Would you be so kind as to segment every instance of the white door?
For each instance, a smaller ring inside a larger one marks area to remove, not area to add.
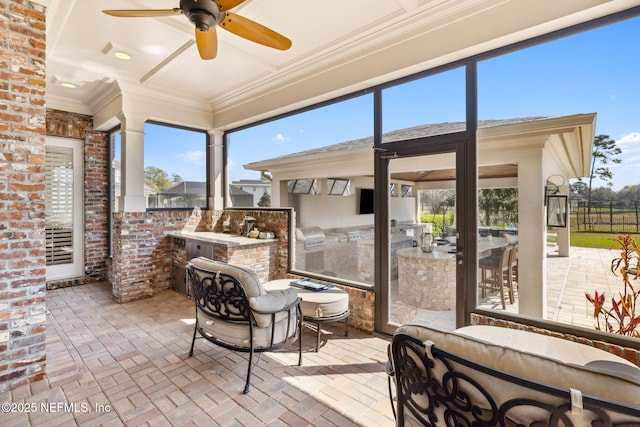
[[[46,241],[47,281],[79,277],[83,276],[84,258],[84,250],[83,184],[83,141],[70,139],[48,137],[46,143],[46,223],[45,227]]]

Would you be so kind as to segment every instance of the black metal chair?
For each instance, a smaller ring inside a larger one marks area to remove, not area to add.
[[[255,273],[249,270],[200,257],[190,261],[187,267],[189,284],[196,306],[196,319],[192,343],[189,355],[192,357],[196,338],[198,334],[210,342],[230,350],[250,353],[244,393],[248,393],[254,352],[273,351],[286,346],[298,340],[298,365],[302,364],[302,344],[300,339],[302,328],[302,316],[300,308],[300,300],[295,289],[265,291]]]
[[[469,360],[439,348],[433,342],[425,341],[404,333],[397,333],[393,338],[390,347],[390,360],[387,371],[395,387],[395,397],[390,385],[389,391],[397,426],[475,426],[479,427],[498,426],[561,426],[565,427],[590,426],[640,426],[640,407],[582,394],[577,390],[559,388],[513,375]]]

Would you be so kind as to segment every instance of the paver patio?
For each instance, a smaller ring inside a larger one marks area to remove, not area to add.
[[[0,394],[0,402],[14,405],[0,415],[1,426],[103,425],[108,426],[134,425],[305,426],[392,426],[394,422],[389,401],[385,368],[388,338],[351,329],[348,339],[343,336],[342,324],[324,326],[328,340],[318,353],[311,351],[315,342],[315,332],[305,328],[303,336],[303,366],[297,367],[295,345],[281,352],[262,354],[253,370],[251,390],[246,396],[242,392],[248,356],[217,347],[203,340],[197,340],[194,357],[188,357],[193,329],[194,309],[192,301],[172,291],[165,291],[151,298],[121,305],[112,301],[110,285],[100,283],[47,291],[47,378]],[[548,318],[592,329],[593,324],[584,295],[585,290],[603,290],[609,293],[620,289],[620,280],[610,273],[609,264],[618,251],[580,248],[571,248],[571,257],[561,258],[550,252],[548,262]],[[507,306],[509,310],[517,309],[517,304]]]

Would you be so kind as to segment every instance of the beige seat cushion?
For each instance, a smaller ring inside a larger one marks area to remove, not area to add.
[[[313,318],[330,318],[344,314],[349,308],[349,297],[348,293],[340,289],[336,288],[320,291],[316,291],[299,288],[294,288],[301,299],[301,310],[304,317]],[[264,283],[264,288],[268,291],[291,288],[290,285],[291,279],[280,279]]]
[[[615,370],[604,371],[586,365],[568,364],[556,359],[490,343],[491,342],[454,332],[448,332],[420,325],[405,325],[397,329],[396,333],[402,332],[413,336],[423,341],[431,341],[439,348],[480,364],[521,377],[562,388],[574,388],[585,394],[638,406],[640,399],[640,387],[627,375],[614,375]],[[594,350],[602,353],[602,359],[610,362],[615,360],[616,356],[602,350],[576,343],[570,343],[583,347],[590,352]],[[619,364],[629,371],[634,369],[629,362],[617,357]],[[500,393],[508,394],[508,390],[499,390]]]
[[[241,323],[221,320],[209,317],[204,313],[198,310],[197,315],[198,324],[202,329],[204,334],[229,344],[243,348],[249,348],[250,344],[250,331],[247,323]],[[255,349],[270,348],[273,333],[273,343],[277,345],[284,342],[291,337],[297,332],[297,316],[288,317],[284,316],[277,320],[275,328],[270,326],[262,327],[257,326],[253,328]]]

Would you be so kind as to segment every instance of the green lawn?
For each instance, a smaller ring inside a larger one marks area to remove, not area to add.
[[[592,233],[571,231],[570,238],[570,245],[577,247],[587,247],[594,248],[611,249],[617,246],[615,240],[621,234],[617,233]],[[636,235],[634,236],[637,238],[640,236]]]

